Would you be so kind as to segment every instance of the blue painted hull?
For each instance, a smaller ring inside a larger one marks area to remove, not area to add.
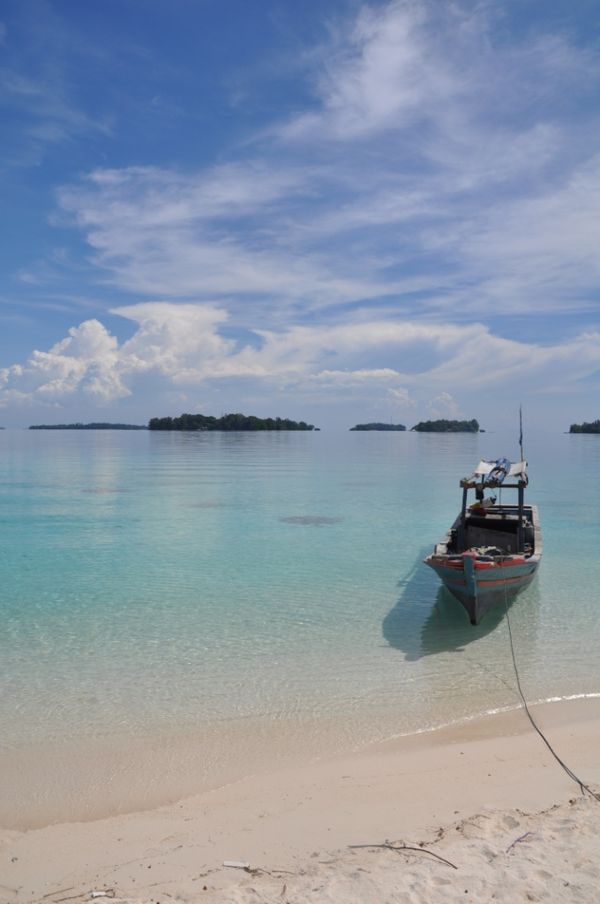
[[[529,586],[536,574],[540,563],[540,555],[535,555],[518,564],[512,565],[501,565],[479,569],[473,565],[473,560],[465,555],[463,567],[459,568],[444,564],[443,559],[456,559],[455,555],[447,557],[431,555],[424,562],[435,571],[446,588],[465,608],[472,624],[478,624],[488,611],[496,606],[508,603]]]

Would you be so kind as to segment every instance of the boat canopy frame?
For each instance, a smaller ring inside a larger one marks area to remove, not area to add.
[[[482,493],[485,488],[517,489],[518,493],[516,538],[517,542],[517,552],[522,554],[525,550],[525,539],[524,494],[525,488],[528,484],[527,461],[523,460],[516,463],[511,463],[504,459],[499,459],[495,461],[481,460],[469,477],[461,479],[460,485],[463,490],[460,520],[461,534],[466,531],[468,491],[473,489]],[[503,482],[505,477],[515,477],[517,482],[509,483]],[[514,513],[514,505],[510,507]]]

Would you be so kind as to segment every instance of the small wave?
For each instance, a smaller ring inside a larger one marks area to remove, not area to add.
[[[291,516],[281,517],[279,520],[284,523],[306,525],[328,525],[338,523],[344,520],[339,517],[334,517],[315,515],[303,515],[301,516]]]
[[[436,732],[448,728],[459,726],[491,716],[516,711],[523,708],[522,703],[514,703],[481,711],[431,726],[400,732],[386,737],[383,742],[395,740],[401,738]],[[528,701],[528,706],[532,706],[586,699],[600,699],[600,692],[588,692],[568,695],[547,697]],[[361,743],[360,748],[364,747]]]
[[[115,487],[88,487],[82,489],[81,492],[83,493],[99,495],[110,495],[122,493],[126,492],[125,488]]]

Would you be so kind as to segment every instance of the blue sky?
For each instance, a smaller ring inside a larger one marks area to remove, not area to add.
[[[600,7],[597,2],[538,0],[376,2],[263,0],[105,0],[97,4],[68,0],[6,0],[0,9],[1,210],[0,281],[0,423],[10,426],[92,419],[144,422],[151,416],[193,411],[287,416],[342,428],[367,419],[412,423],[427,417],[476,417],[488,428],[514,422],[521,401],[531,427],[558,428],[599,417],[600,298]]]

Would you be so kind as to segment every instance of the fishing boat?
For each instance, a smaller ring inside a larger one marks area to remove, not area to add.
[[[462,502],[460,513],[441,542],[435,545],[433,553],[423,561],[434,570],[450,593],[464,606],[472,624],[476,626],[489,610],[498,605],[507,605],[532,582],[540,565],[542,553],[542,539],[537,506],[525,504],[524,497],[528,481],[526,460],[512,463],[503,457],[494,461],[481,460],[472,475],[461,480]],[[505,504],[501,498],[503,490],[517,490],[517,503]],[[469,492],[474,491],[475,500],[469,505]],[[495,490],[498,495],[486,495],[487,490]]]

